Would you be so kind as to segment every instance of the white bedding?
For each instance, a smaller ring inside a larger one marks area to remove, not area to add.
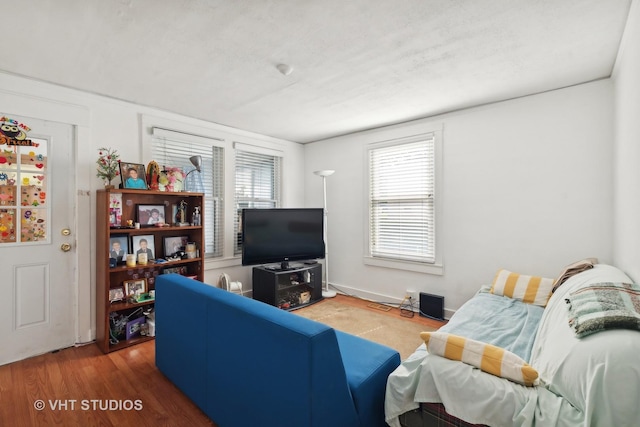
[[[541,386],[526,387],[481,371],[463,363],[428,354],[423,345],[394,371],[388,379],[385,406],[387,423],[393,427],[399,427],[398,415],[419,407],[419,402],[443,403],[448,413],[469,422],[494,426],[542,426],[546,427],[603,426],[640,426],[640,332],[625,330],[606,331],[578,340],[568,325],[564,296],[571,290],[584,285],[601,281],[629,281],[628,277],[613,267],[598,264],[594,269],[571,278],[558,289],[544,311],[532,346],[530,363],[540,374]]]
[[[541,382],[545,388],[562,396],[583,413],[582,426],[640,426],[640,332],[631,330],[609,330],[578,339],[568,324],[565,299],[570,292],[598,282],[631,282],[631,279],[618,269],[609,265],[597,264],[594,268],[571,278],[556,290],[551,299],[540,323],[537,336],[532,349],[531,363],[539,372]]]

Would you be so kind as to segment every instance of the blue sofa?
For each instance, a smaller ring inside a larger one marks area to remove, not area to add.
[[[398,352],[385,346],[335,330],[325,325],[263,303],[222,290],[176,274],[156,277],[156,367],[220,427],[262,426],[367,427],[386,426],[384,419],[384,398],[387,376],[401,363]]]

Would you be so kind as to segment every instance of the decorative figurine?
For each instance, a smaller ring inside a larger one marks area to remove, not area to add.
[[[181,200],[178,206],[176,220],[178,222],[178,226],[187,226],[190,224],[186,222],[186,218],[187,202],[183,200]]]
[[[194,209],[194,211],[192,217],[192,225],[195,226],[200,226],[201,224],[200,206],[196,206]]]

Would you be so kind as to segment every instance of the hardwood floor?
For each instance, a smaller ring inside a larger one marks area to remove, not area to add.
[[[446,321],[440,321],[420,316],[418,313],[414,313],[413,317],[406,317],[401,314],[401,310],[397,307],[383,306],[390,309],[388,311],[370,307],[370,303],[377,307],[381,305],[373,302],[355,297],[339,294],[334,298],[341,303],[352,305],[361,308],[374,311],[383,314],[396,318],[406,320],[415,323],[424,325],[436,329],[446,324]],[[322,304],[321,300],[318,304]]]
[[[65,349],[6,365],[0,367],[0,426],[32,427],[37,426],[134,426],[138,427],[155,426],[216,426],[213,422],[155,368],[155,348],[153,340],[105,355],[93,344]],[[412,318],[402,317],[398,308],[385,311],[369,307],[372,302],[338,294],[336,301],[436,328],[441,327],[444,323],[416,315]],[[43,409],[35,408],[42,403]]]
[[[155,368],[154,342],[150,341],[105,355],[94,344],[66,349],[6,365],[0,367],[0,426],[32,427],[39,426],[216,426],[195,405]],[[42,403],[44,408],[40,410],[35,408]]]

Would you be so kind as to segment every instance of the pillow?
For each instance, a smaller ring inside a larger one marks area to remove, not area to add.
[[[490,293],[509,297],[527,303],[540,306],[545,307],[552,293],[554,280],[552,279],[535,276],[525,276],[502,269],[498,271],[491,286]]]
[[[455,335],[442,332],[423,332],[419,335],[424,341],[430,354],[433,354],[453,360],[460,361],[480,369],[485,372],[501,377],[526,386],[533,386],[538,374],[536,370],[515,354],[496,346]]]

